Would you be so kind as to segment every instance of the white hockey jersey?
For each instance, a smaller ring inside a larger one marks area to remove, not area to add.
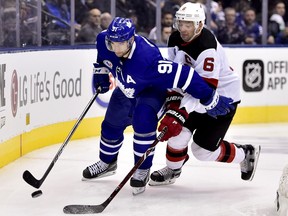
[[[172,61],[193,67],[204,80],[217,90],[217,92],[221,95],[232,98],[234,102],[240,102],[240,80],[238,75],[229,65],[224,49],[211,32],[204,27],[201,34],[196,38],[190,42],[184,42],[181,37],[178,31],[172,33],[168,42],[168,59]],[[196,111],[202,113],[206,112],[203,105],[200,104],[199,101],[186,93],[180,105],[185,107],[188,112]]]

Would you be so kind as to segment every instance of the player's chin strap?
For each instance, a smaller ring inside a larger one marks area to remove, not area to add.
[[[131,51],[134,41],[134,36],[132,36],[128,41],[128,47],[127,51],[123,56],[123,58],[128,58],[129,55]]]
[[[193,22],[195,27],[194,33],[192,37],[185,43],[187,43],[191,42],[191,41],[200,35],[204,26],[202,22],[203,21],[199,22],[199,24],[194,24],[197,22]]]

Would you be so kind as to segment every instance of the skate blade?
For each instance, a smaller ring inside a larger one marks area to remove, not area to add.
[[[145,191],[146,187],[145,186],[143,187],[132,187],[132,193],[133,195],[137,195],[143,193]]]
[[[176,178],[175,178],[173,179],[172,179],[161,182],[153,181],[151,178],[148,184],[150,185],[148,186],[160,186],[174,184],[176,182]]]
[[[256,152],[255,150],[255,155],[254,168],[253,172],[250,178],[249,180],[248,178],[248,181],[252,181],[254,177],[257,167],[260,154],[261,148],[261,146],[258,146]]]
[[[92,182],[102,178],[110,176],[115,174],[116,173],[116,169],[115,171],[111,171],[103,174],[97,177],[93,178],[88,178],[82,177],[82,181],[92,181]]]

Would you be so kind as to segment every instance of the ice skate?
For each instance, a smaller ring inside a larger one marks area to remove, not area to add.
[[[155,171],[151,174],[149,184],[150,186],[154,186],[167,185],[175,183],[176,179],[180,176],[182,169],[183,168],[176,169],[172,169],[167,166],[157,171]],[[185,161],[184,161],[182,166],[189,160],[189,156],[187,153],[186,157]]]
[[[117,165],[117,161],[115,161],[109,164],[105,163],[101,160],[96,163],[89,166],[84,170],[83,171],[83,179],[81,180],[88,180],[100,178],[105,177],[112,175],[116,173]]]
[[[166,167],[163,168],[157,171],[155,171],[151,174],[149,184],[150,186],[154,186],[167,185],[175,183],[177,177],[178,178],[180,176],[181,172],[181,169],[182,168],[173,170],[166,166]]]
[[[133,175],[133,176],[130,180],[130,186],[132,187],[132,191],[133,195],[137,195],[144,192],[146,188],[146,185],[149,179],[150,169],[137,169]]]
[[[261,146],[244,145],[243,147],[245,154],[245,159],[240,163],[241,171],[241,178],[244,180],[248,181],[252,181],[253,178],[256,170],[259,157],[261,149]]]

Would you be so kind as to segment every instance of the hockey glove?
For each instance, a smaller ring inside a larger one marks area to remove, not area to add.
[[[162,137],[161,141],[165,141],[172,137],[179,135],[185,122],[189,115],[184,108],[180,109],[176,107],[172,108],[167,111],[164,117],[161,121],[159,126],[158,129],[159,132],[162,131],[165,126],[167,126],[168,129],[164,136]]]
[[[201,103],[204,105],[207,112],[207,114],[216,119],[218,115],[219,116],[220,116],[228,114],[230,111],[235,109],[235,106],[231,103],[233,103],[233,100],[224,96],[219,95],[216,90],[215,92],[214,90],[213,95],[206,103]]]
[[[166,108],[166,109],[170,109],[170,107],[179,107],[181,103],[181,101],[183,97],[183,95],[178,92],[171,90],[173,91],[168,91],[165,104]]]
[[[101,89],[99,93],[103,94],[109,91],[110,84],[109,73],[110,72],[107,68],[103,67],[95,67],[93,70],[93,86],[95,89],[96,91],[100,86],[100,90]]]

